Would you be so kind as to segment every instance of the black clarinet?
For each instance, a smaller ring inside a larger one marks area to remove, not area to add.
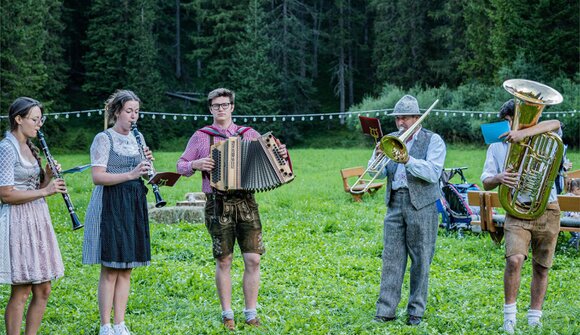
[[[54,176],[58,178],[62,179],[62,175],[58,170],[57,166],[51,154],[50,153],[42,132],[43,131],[38,130],[38,138],[43,152],[52,171]],[[78,218],[77,214],[75,212],[74,207],[69,197],[68,193],[62,193],[62,195],[72,220],[72,227],[74,231],[83,227],[83,225]]]
[[[136,122],[131,122],[131,130],[135,138],[136,138],[140,154],[142,159],[152,164],[148,159],[146,157],[143,144],[141,140],[140,134],[137,128]],[[163,200],[160,193],[158,184],[153,183],[149,183],[152,185],[152,189],[155,197],[155,207],[158,208],[164,207],[166,205],[166,201]],[[148,176],[150,180],[154,177],[155,173],[152,166],[148,171]]]

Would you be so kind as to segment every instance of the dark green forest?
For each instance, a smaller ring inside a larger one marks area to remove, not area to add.
[[[392,108],[398,94],[411,93],[422,97],[420,107],[426,107],[436,98],[442,99],[438,108],[447,109],[494,111],[510,97],[500,86],[504,80],[514,78],[531,79],[552,86],[564,95],[564,103],[549,108],[560,111],[580,110],[580,42],[579,1],[547,0],[272,0],[174,0],[1,0],[0,61],[0,115],[6,115],[10,103],[18,96],[30,96],[42,101],[49,113],[101,108],[106,98],[118,88],[132,89],[143,99],[142,110],[172,113],[206,113],[204,97],[214,87],[228,87],[237,92],[236,113],[240,115],[286,115],[341,112],[361,110],[380,101],[388,104],[376,108]],[[352,130],[356,122],[342,122],[337,119],[312,122],[247,122],[261,131],[272,130],[292,145],[309,145],[317,135],[329,134],[357,142]],[[144,118],[139,126],[155,149],[182,147],[192,131],[206,123],[202,118],[179,121]],[[63,148],[84,150],[103,125],[96,115],[90,118],[52,119],[45,126],[49,134],[60,132]],[[434,117],[432,121],[448,142],[470,142],[476,137],[476,127],[470,119],[454,118],[452,122],[442,122]],[[564,141],[578,147],[580,128],[577,113],[562,120],[566,126]],[[466,126],[465,136],[457,133],[457,127]],[[4,118],[0,128],[7,129]]]

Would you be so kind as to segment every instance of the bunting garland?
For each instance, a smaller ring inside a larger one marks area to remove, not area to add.
[[[394,110],[392,109],[383,109],[373,110],[325,113],[296,114],[260,115],[244,115],[236,114],[232,115],[234,122],[241,120],[245,123],[251,120],[253,122],[297,122],[295,121],[310,122],[338,119],[345,119],[359,116],[360,115],[370,117],[388,116]],[[202,119],[206,122],[212,117],[208,114],[173,113],[140,111],[140,118],[149,117],[153,119],[159,117],[164,120],[176,120],[180,119],[185,120],[192,119],[195,121]],[[433,109],[432,116],[452,117],[489,118],[495,118],[498,112],[455,110]],[[103,115],[103,109],[92,109],[89,110],[47,113],[47,117],[57,119],[63,117],[67,119],[73,116],[78,118],[82,115],[89,117],[93,115]],[[573,110],[569,111],[553,111],[543,112],[542,116],[549,118],[555,118],[575,116],[578,111]],[[8,115],[0,115],[0,119],[7,119]]]

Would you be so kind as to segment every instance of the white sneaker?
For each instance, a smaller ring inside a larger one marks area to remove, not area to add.
[[[511,320],[506,320],[503,325],[503,329],[506,333],[510,334],[514,334],[515,330],[515,321]]]
[[[528,321],[529,326],[532,327],[542,327],[542,323],[538,320],[539,321]]]
[[[100,328],[99,335],[115,335],[115,333],[113,329],[110,324],[106,324],[108,325],[102,325]]]
[[[114,335],[129,335],[131,334],[126,326],[124,322],[119,323],[121,324],[115,325],[113,327],[114,331]]]

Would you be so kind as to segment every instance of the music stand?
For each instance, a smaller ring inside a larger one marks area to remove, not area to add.
[[[161,173],[156,173],[148,182],[148,184],[155,184],[159,186],[170,186],[170,187],[174,185],[180,177],[182,175],[172,172],[159,172]]]
[[[368,117],[362,116],[359,115],[359,118],[361,125],[363,133],[367,134],[374,138],[376,143],[379,139],[383,137],[383,134],[379,119],[377,118]]]

